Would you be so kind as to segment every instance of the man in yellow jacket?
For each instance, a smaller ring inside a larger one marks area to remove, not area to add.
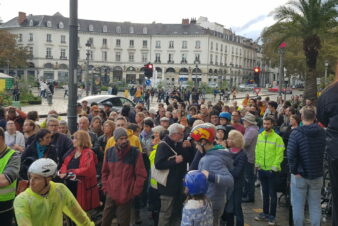
[[[128,139],[130,143],[130,145],[136,147],[142,152],[142,146],[138,136],[134,135],[132,130],[128,129],[127,128],[127,121],[124,116],[119,116],[115,121],[116,128],[122,127],[126,129],[127,129],[128,135]],[[105,150],[107,150],[111,147],[114,147],[116,143],[114,137],[111,137],[108,141],[106,145]]]
[[[281,164],[283,160],[285,147],[283,140],[279,135],[274,132],[273,127],[274,123],[274,119],[270,117],[265,117],[263,123],[264,131],[258,136],[255,153],[256,155],[255,165],[258,170],[258,173],[262,188],[263,198],[263,213],[259,214],[254,220],[261,221],[268,221],[268,225],[275,225],[276,212],[277,204],[277,193],[275,187],[275,180],[278,175],[277,174],[281,169]]]
[[[30,187],[16,197],[14,201],[14,207],[16,219],[19,226],[49,226],[47,225],[59,226],[63,226],[63,214],[67,215],[76,225],[87,226],[94,226],[95,224],[89,219],[87,215],[82,209],[76,199],[67,187],[63,184],[59,183],[55,183],[51,181],[57,170],[57,165],[53,160],[46,158],[41,158],[32,163],[28,170],[30,182]]]

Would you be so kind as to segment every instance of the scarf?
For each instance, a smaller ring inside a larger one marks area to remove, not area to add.
[[[37,150],[38,158],[39,159],[43,157],[47,149],[47,146],[43,146],[39,144],[41,143],[37,142],[36,141],[36,146]]]

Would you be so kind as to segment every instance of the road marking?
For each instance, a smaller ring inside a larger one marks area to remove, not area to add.
[[[259,208],[255,209],[256,208],[252,209],[254,212],[259,213],[263,212],[263,209]]]

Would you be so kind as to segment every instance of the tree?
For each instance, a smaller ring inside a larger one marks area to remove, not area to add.
[[[324,1],[320,0],[293,0],[283,6],[281,6],[272,12],[273,16],[277,21],[275,24],[265,30],[264,32],[266,36],[275,37],[276,44],[285,41],[296,40],[300,40],[300,42],[305,59],[306,70],[305,77],[305,84],[304,97],[315,100],[317,97],[317,87],[316,83],[317,73],[316,71],[317,67],[317,60],[323,44],[323,41],[331,37],[337,37],[337,30],[338,24],[336,20],[338,16],[338,12],[336,8],[338,5],[338,0],[328,0]]]
[[[12,68],[16,68],[25,67],[27,64],[27,60],[29,57],[29,53],[26,47],[22,47],[17,45],[16,40],[16,36],[4,30],[0,30],[0,67],[7,67],[8,63]]]

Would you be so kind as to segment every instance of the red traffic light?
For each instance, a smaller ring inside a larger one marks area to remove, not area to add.
[[[148,68],[151,69],[153,68],[153,65],[152,64],[148,64]]]
[[[260,67],[254,67],[254,72],[256,73],[260,73]]]

